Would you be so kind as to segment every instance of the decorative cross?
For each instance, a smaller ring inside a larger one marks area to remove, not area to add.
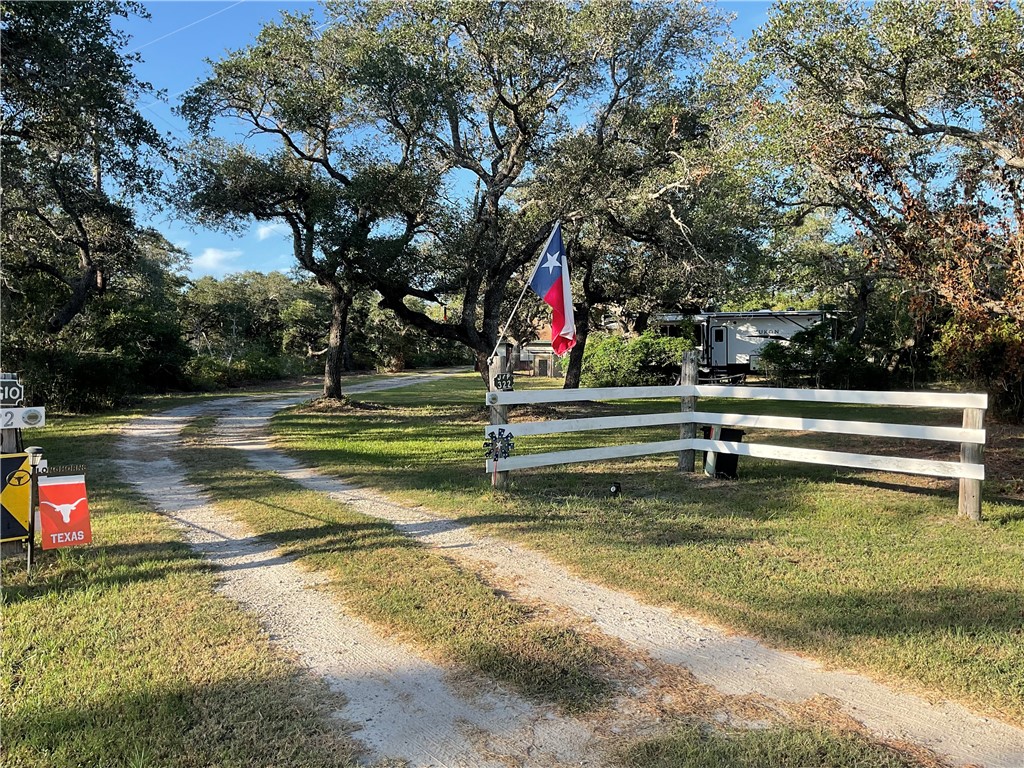
[[[500,459],[508,458],[515,447],[514,442],[514,435],[503,428],[499,428],[496,434],[493,430],[488,433],[488,440],[484,441],[483,446],[485,449],[485,456],[496,462]]]

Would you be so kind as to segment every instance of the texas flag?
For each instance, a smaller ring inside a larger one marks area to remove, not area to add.
[[[529,287],[546,303],[552,307],[552,346],[556,354],[562,355],[569,351],[576,343],[576,335],[568,267],[559,221],[555,226],[542,252],[529,282]]]

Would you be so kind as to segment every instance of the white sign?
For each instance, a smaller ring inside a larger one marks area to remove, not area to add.
[[[27,408],[0,408],[0,429],[13,429],[34,428],[44,426],[45,422],[45,407],[31,407]]]

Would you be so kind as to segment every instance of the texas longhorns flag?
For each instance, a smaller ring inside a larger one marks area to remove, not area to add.
[[[39,477],[38,486],[42,547],[48,549],[91,543],[91,527],[84,475],[48,477],[44,475]]]

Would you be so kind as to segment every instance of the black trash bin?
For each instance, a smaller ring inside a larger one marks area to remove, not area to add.
[[[712,453],[714,457],[714,467],[713,476],[717,478],[738,479],[738,454]],[[716,439],[727,442],[741,442],[746,431],[738,429],[722,427]],[[704,439],[711,439],[712,427],[706,425],[702,427]],[[705,451],[703,457],[705,473],[710,475],[708,460],[708,452]]]

